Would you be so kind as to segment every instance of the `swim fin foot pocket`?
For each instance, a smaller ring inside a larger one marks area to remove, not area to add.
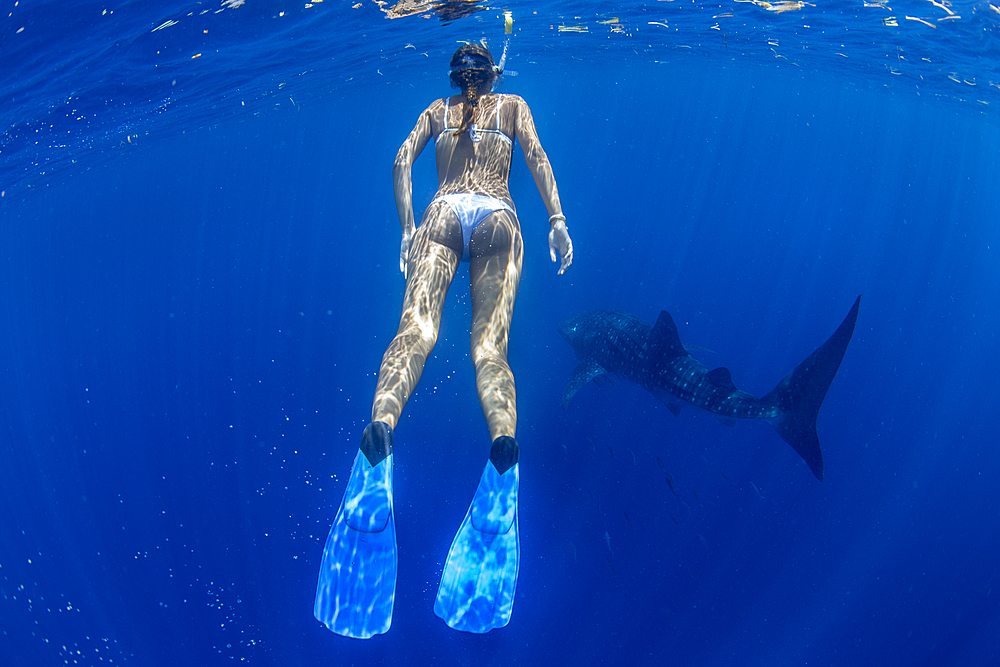
[[[374,422],[365,429],[360,447],[354,461],[343,499],[327,539],[321,562],[314,605],[314,616],[332,631],[343,636],[364,639],[386,632],[390,627],[394,600],[397,566],[392,490],[393,431],[385,422]]]
[[[517,500],[519,476],[517,443],[513,438],[502,436],[494,440],[489,461],[486,465],[469,509],[449,551],[434,606],[434,612],[453,629],[473,633],[483,633],[508,625],[514,599],[519,563]]]

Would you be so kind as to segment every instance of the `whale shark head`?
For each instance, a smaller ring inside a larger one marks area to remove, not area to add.
[[[574,341],[582,336],[584,315],[571,317],[565,320],[558,326],[558,332],[570,345],[574,345]]]
[[[588,352],[597,340],[601,329],[601,311],[596,311],[575,316],[565,320],[558,326],[558,332],[573,348],[578,357],[582,359],[588,356]]]
[[[573,317],[565,320],[558,326],[558,332],[568,343],[572,345],[574,339],[577,335],[578,327],[577,321],[581,318],[577,317]]]

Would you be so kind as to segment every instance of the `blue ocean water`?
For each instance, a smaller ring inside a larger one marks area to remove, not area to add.
[[[334,636],[311,617],[320,552],[366,423],[380,357],[396,329],[402,295],[391,165],[398,147],[427,103],[449,93],[446,61],[458,41],[485,38],[497,53],[504,37],[501,9],[475,3],[271,2],[18,2],[0,24],[3,94],[0,119],[0,662],[13,665],[364,664],[996,665],[1000,660],[1000,460],[995,435],[1000,226],[999,9],[987,2],[685,3],[512,3],[515,30],[503,90],[526,98],[555,171],[577,257],[566,276],[548,260],[546,212],[524,163],[516,158],[510,181],[525,239],[525,262],[509,347],[519,399],[521,568],[511,625],[479,637],[450,631],[431,611],[444,559],[490,450],[469,363],[468,268],[460,268],[443,315],[441,337],[396,433],[395,506],[400,568],[392,630],[366,643]],[[834,331],[859,293],[864,295],[855,335],[818,418],[827,471],[821,483],[766,423],[728,427],[686,410],[679,417],[629,382],[584,387],[565,411],[559,399],[577,360],[555,329],[564,318],[595,308],[621,308],[652,323],[664,308],[707,365],[730,367],[737,387],[763,395]],[[414,202],[419,212],[434,193],[433,161],[424,155],[415,166]],[[658,457],[675,482],[678,498],[667,487]]]

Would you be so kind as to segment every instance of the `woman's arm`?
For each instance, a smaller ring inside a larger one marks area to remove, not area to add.
[[[523,99],[517,97],[518,104],[516,124],[516,138],[520,143],[527,163],[550,216],[561,214],[562,210],[554,175],[546,154],[540,143],[530,109]]]
[[[422,151],[432,135],[431,120],[433,104],[420,115],[415,126],[398,151],[393,168],[393,176],[394,194],[403,237],[400,252],[400,269],[406,276],[406,262],[412,237],[415,227],[415,221],[412,203],[412,176],[411,171],[413,163]]]
[[[530,170],[548,211],[551,229],[549,234],[550,256],[553,262],[557,262],[557,254],[562,258],[559,274],[564,273],[573,262],[573,245],[568,233],[553,172],[545,152],[539,140],[530,109],[525,101],[517,96],[518,103],[516,125],[516,138],[520,143]]]

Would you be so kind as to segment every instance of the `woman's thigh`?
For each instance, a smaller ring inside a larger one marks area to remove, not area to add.
[[[478,226],[470,238],[470,273],[473,308],[473,348],[479,342],[496,344],[506,348],[506,340],[521,270],[523,255],[523,247],[518,221],[513,212],[502,210],[491,215]]]
[[[442,200],[434,200],[427,208],[416,231],[413,247],[418,245],[417,240],[422,239],[427,243],[434,243],[442,245],[455,252],[458,257],[462,257],[464,250],[463,234],[460,222],[450,206]]]

